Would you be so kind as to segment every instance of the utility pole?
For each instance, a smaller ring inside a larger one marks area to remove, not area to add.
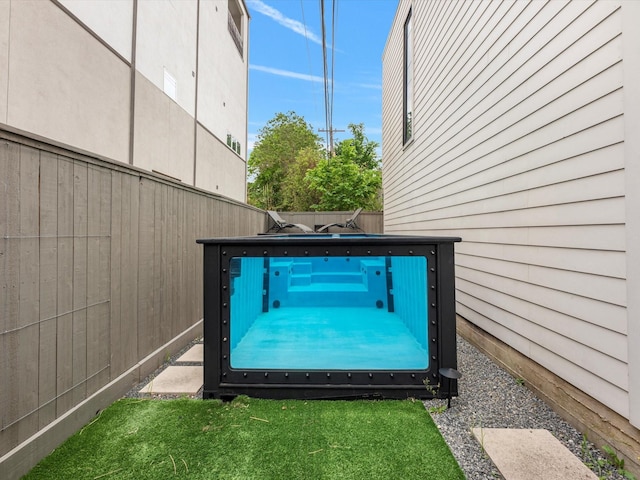
[[[330,158],[334,156],[334,140],[333,136],[334,132],[345,132],[345,130],[329,128],[330,129],[320,129],[317,131],[324,133],[329,133],[329,156]]]

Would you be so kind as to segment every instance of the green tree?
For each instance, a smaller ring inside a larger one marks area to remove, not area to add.
[[[253,179],[248,186],[249,203],[263,209],[290,210],[294,207],[292,203],[298,197],[284,187],[291,184],[289,178],[309,160],[311,152],[321,152],[321,139],[306,122],[302,117],[293,112],[277,113],[260,131],[254,148],[249,157],[248,166],[249,177]],[[306,153],[298,160],[299,153],[306,149]],[[305,188],[304,184],[300,186],[301,190]]]
[[[322,152],[314,148],[307,147],[299,151],[293,163],[289,166],[288,173],[283,182],[282,189],[283,202],[292,211],[309,211],[313,210],[313,205],[320,201],[320,193],[309,188],[308,183],[305,178],[308,171],[314,169],[324,157]]]
[[[310,188],[319,194],[320,200],[312,206],[316,210],[327,211],[352,210],[361,207],[367,210],[382,210],[379,195],[382,183],[380,170],[363,169],[350,159],[337,156],[331,159],[322,159],[316,168],[307,172],[306,179]]]
[[[364,132],[364,123],[357,124],[349,124],[348,127],[354,137],[336,143],[335,152],[336,156],[348,158],[361,167],[365,169],[375,170],[379,168],[379,162],[376,151],[379,146],[377,142],[368,140]]]
[[[320,199],[311,207],[317,210],[333,211],[340,210],[352,210],[361,207],[367,210],[378,211],[382,209],[381,194],[382,178],[376,151],[378,143],[367,139],[364,133],[364,124],[350,124],[349,128],[354,137],[337,143],[335,150],[336,154],[333,158],[321,160],[315,168],[308,171],[305,179],[311,190],[316,192]]]

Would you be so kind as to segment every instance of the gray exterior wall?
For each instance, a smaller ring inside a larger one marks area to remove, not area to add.
[[[242,201],[246,200],[247,91],[248,67],[248,13],[242,0],[236,0],[242,13],[242,52],[235,44],[228,26],[228,2],[185,0],[177,3],[146,0],[99,1],[69,0],[4,0],[0,7],[0,125],[97,155],[169,176],[182,182]],[[241,143],[240,155],[227,146],[227,134]],[[167,87],[167,78],[174,79],[175,91]]]
[[[222,236],[253,235],[266,229],[265,212],[232,200],[169,181],[138,169],[114,164],[0,131],[0,231],[0,414],[0,478],[16,478],[107,405],[164,362],[164,357],[202,333],[202,248],[195,239]]]
[[[0,0],[0,479],[17,478],[110,403],[160,365],[165,357],[202,333],[202,248],[194,243],[198,237],[253,235],[266,229],[265,213],[241,203],[246,199],[246,142],[249,15],[242,0],[237,0],[235,15],[240,37],[230,34],[228,1],[185,0],[178,2],[157,2],[149,0]],[[239,154],[227,145],[227,134],[243,145]]]
[[[640,217],[638,123],[640,112],[638,5],[632,1],[506,1],[446,2],[401,0],[383,57],[383,161],[385,233],[461,235],[463,242],[456,246],[457,313],[601,403],[636,427],[640,426],[640,312],[637,304],[640,281],[638,221]],[[403,146],[402,124],[403,60],[403,25],[411,9],[413,18],[414,79],[413,142]]]

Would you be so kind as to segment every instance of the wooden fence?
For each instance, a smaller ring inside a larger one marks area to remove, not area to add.
[[[167,354],[177,351],[202,332],[202,247],[194,242],[198,238],[257,234],[268,229],[268,219],[264,211],[130,167],[78,153],[0,129],[0,478],[17,478],[98,412],[162,364]],[[354,212],[283,212],[282,217],[291,222],[317,226],[343,222]],[[362,212],[356,222],[366,233],[382,233],[382,213]]]
[[[195,239],[217,236],[253,235],[266,229],[266,213],[247,205],[176,183],[130,167],[87,156],[0,130],[0,478],[17,478],[96,413],[161,364],[166,354],[181,348],[202,332],[202,248]]]

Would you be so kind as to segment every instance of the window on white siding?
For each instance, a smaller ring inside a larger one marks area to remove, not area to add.
[[[238,3],[238,0],[228,0],[228,30],[241,56],[243,55],[243,39],[242,30],[243,16],[242,11]]]
[[[403,81],[403,143],[406,144],[413,138],[413,126],[414,122],[413,109],[413,45],[412,22],[411,10],[407,17],[404,27],[404,58]]]

